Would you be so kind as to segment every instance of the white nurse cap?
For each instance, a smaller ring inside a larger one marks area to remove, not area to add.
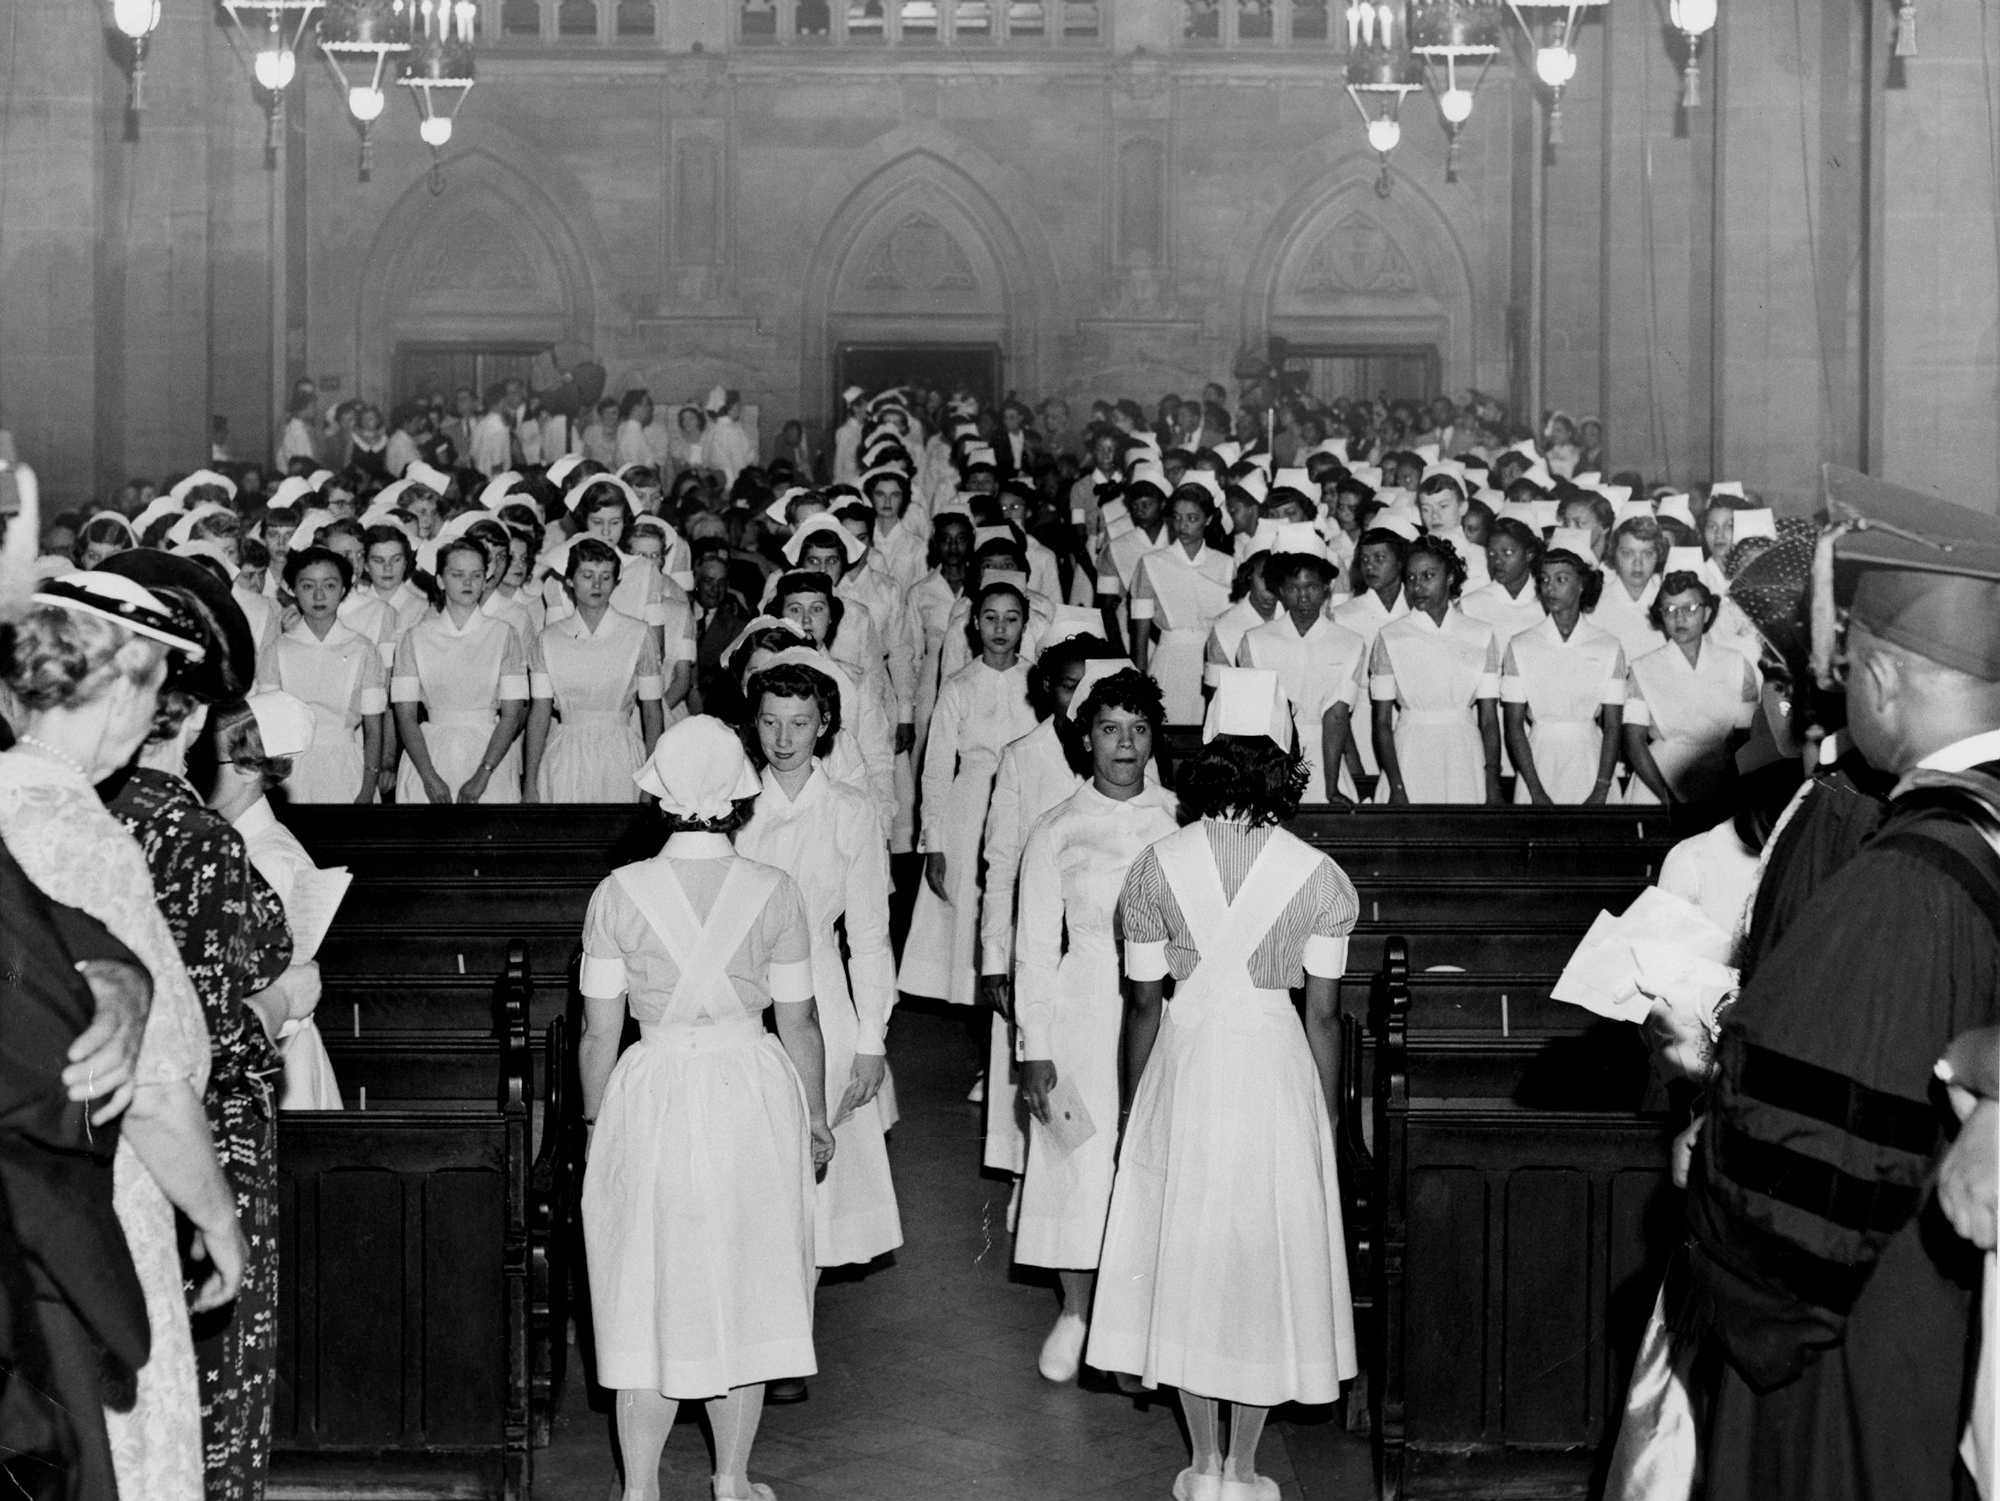
[[[1291,750],[1294,740],[1291,707],[1273,670],[1222,667],[1217,669],[1215,694],[1211,699],[1201,734],[1205,744],[1220,735],[1268,738],[1282,749]]]

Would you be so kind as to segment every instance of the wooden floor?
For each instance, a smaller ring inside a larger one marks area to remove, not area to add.
[[[767,1408],[752,1460],[752,1479],[771,1485],[780,1501],[942,1501],[946,1498],[990,1498],[994,1501],[1165,1501],[1187,1452],[1171,1399],[1141,1405],[1101,1379],[1061,1388],[1040,1379],[1035,1356],[1056,1307],[1054,1291],[1033,1274],[1011,1271],[1005,1181],[980,1175],[981,1111],[963,1101],[975,1062],[958,1016],[906,1007],[894,1019],[890,1042],[902,1117],[890,1141],[907,1242],[894,1258],[863,1275],[829,1278],[820,1295],[817,1335],[819,1372],[803,1405]],[[1286,1501],[1361,1501],[1372,1494],[1366,1438],[1346,1433],[1329,1408],[1282,1412],[1265,1437],[1260,1468],[1279,1481]],[[617,1501],[608,1398],[573,1379],[550,1447],[535,1454],[535,1501]],[[685,1406],[666,1455],[663,1495],[670,1501],[706,1501],[711,1460],[698,1409]]]

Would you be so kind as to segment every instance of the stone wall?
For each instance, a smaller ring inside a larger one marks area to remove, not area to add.
[[[123,139],[124,78],[91,6],[20,6],[0,42],[0,414],[66,500],[202,460],[210,411],[230,416],[240,454],[268,447],[277,403],[292,375],[386,400],[399,344],[501,342],[600,358],[615,390],[641,382],[669,400],[732,384],[766,416],[825,419],[842,342],[997,343],[1006,387],[1087,397],[1190,391],[1275,334],[1299,346],[1434,345],[1447,389],[1475,386],[1606,421],[1613,463],[1678,483],[1740,477],[1793,507],[1811,504],[1819,461],[1836,458],[1991,507],[2000,470],[2000,272],[1995,263],[1994,60],[1972,8],[1936,8],[1920,54],[1892,75],[1884,6],[1730,7],[1704,50],[1704,106],[1681,111],[1679,63],[1651,12],[1611,7],[1583,30],[1561,147],[1542,161],[1543,109],[1503,55],[1466,129],[1458,184],[1443,180],[1444,137],[1428,99],[1412,97],[1385,193],[1330,54],[1176,47],[1177,11],[1151,0],[1112,0],[1103,43],[1029,50],[737,47],[721,0],[675,0],[656,40],[491,48],[437,175],[400,96],[377,125],[373,181],[355,180],[356,134],[318,59],[305,59],[277,170],[263,165],[264,119],[228,33],[196,6],[167,6],[138,140]]]

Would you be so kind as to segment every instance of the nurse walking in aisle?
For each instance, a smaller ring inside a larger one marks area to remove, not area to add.
[[[1113,1182],[1118,1103],[1118,1048],[1123,1012],[1114,913],[1127,872],[1139,852],[1176,829],[1174,797],[1145,780],[1154,740],[1165,724],[1159,686],[1122,661],[1093,661],[1070,700],[1066,728],[1090,779],[1035,824],[1021,862],[1015,1011],[1022,1038],[1021,1095],[1031,1122],[1014,1252],[1017,1263],[1058,1270],[1064,1307],[1040,1350],[1039,1369],[1052,1382],[1074,1379],[1082,1355]]]
[[[1333,863],[1278,826],[1296,810],[1306,774],[1295,748],[1291,710],[1271,672],[1224,668],[1204,729],[1205,746],[1180,773],[1182,828],[1137,855],[1119,901],[1130,990],[1123,1051],[1131,1108],[1121,1141],[1086,1355],[1090,1365],[1179,1389],[1193,1456],[1173,1487],[1179,1501],[1275,1501],[1277,1484],[1255,1473],[1255,1454],[1269,1407],[1286,1402],[1331,1403],[1357,1368],[1331,1116],[1339,1053],[1339,983],[1359,905],[1353,887]],[[1226,1454],[1219,1426],[1221,1400],[1233,1404]],[[1288,991],[1304,984],[1303,1032]],[[1169,1003],[1162,984],[1170,974],[1177,984]]]
[[[659,1501],[661,1456],[682,1399],[705,1399],[717,1460],[711,1489],[718,1501],[768,1501],[772,1492],[748,1479],[748,1460],[769,1379],[808,1375],[816,1368],[812,1342],[813,1176],[836,1152],[825,1105],[823,1046],[814,1002],[808,919],[797,886],[781,871],[735,854],[729,838],[748,818],[761,787],[734,732],[719,720],[699,715],[665,732],[637,782],[659,800],[672,832],[659,856],[615,870],[594,892],[585,922],[580,986],[587,1010],[578,1055],[583,1114],[592,1128],[581,1202],[601,1384],[614,1390],[626,1501]],[[641,1026],[640,1040],[620,1058],[619,1042],[628,1009]],[[774,1009],[775,1037],[761,1023],[766,1007]]]
[[[761,790],[754,814],[737,839],[738,853],[785,871],[801,890],[810,929],[812,983],[826,1054],[826,1095],[837,1152],[815,1195],[815,1267],[864,1264],[898,1247],[903,1239],[886,1146],[887,1125],[878,1096],[888,1075],[885,1034],[897,994],[889,932],[889,863],[875,808],[864,792],[828,777],[820,758],[831,748],[839,727],[839,688],[827,673],[795,663],[780,663],[752,676],[747,691],[752,760],[761,766]]]
[[[974,603],[971,626],[980,655],[944,683],[931,720],[923,765],[920,848],[925,854],[924,882],[919,889],[899,974],[903,992],[969,1006],[977,1001],[976,943],[979,923],[979,853],[994,779],[1003,747],[1036,727],[1028,690],[1028,669],[1019,656],[1028,617],[1027,596],[1011,582],[982,586]]]

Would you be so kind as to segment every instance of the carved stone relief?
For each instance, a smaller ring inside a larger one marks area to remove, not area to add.
[[[1382,226],[1356,213],[1341,220],[1320,236],[1298,265],[1289,290],[1300,299],[1319,300],[1354,295],[1401,295],[1417,291],[1421,284],[1406,255]]]
[[[866,290],[872,293],[977,291],[980,282],[963,248],[946,228],[930,215],[919,211],[907,214],[879,242],[864,263],[858,282]]]

